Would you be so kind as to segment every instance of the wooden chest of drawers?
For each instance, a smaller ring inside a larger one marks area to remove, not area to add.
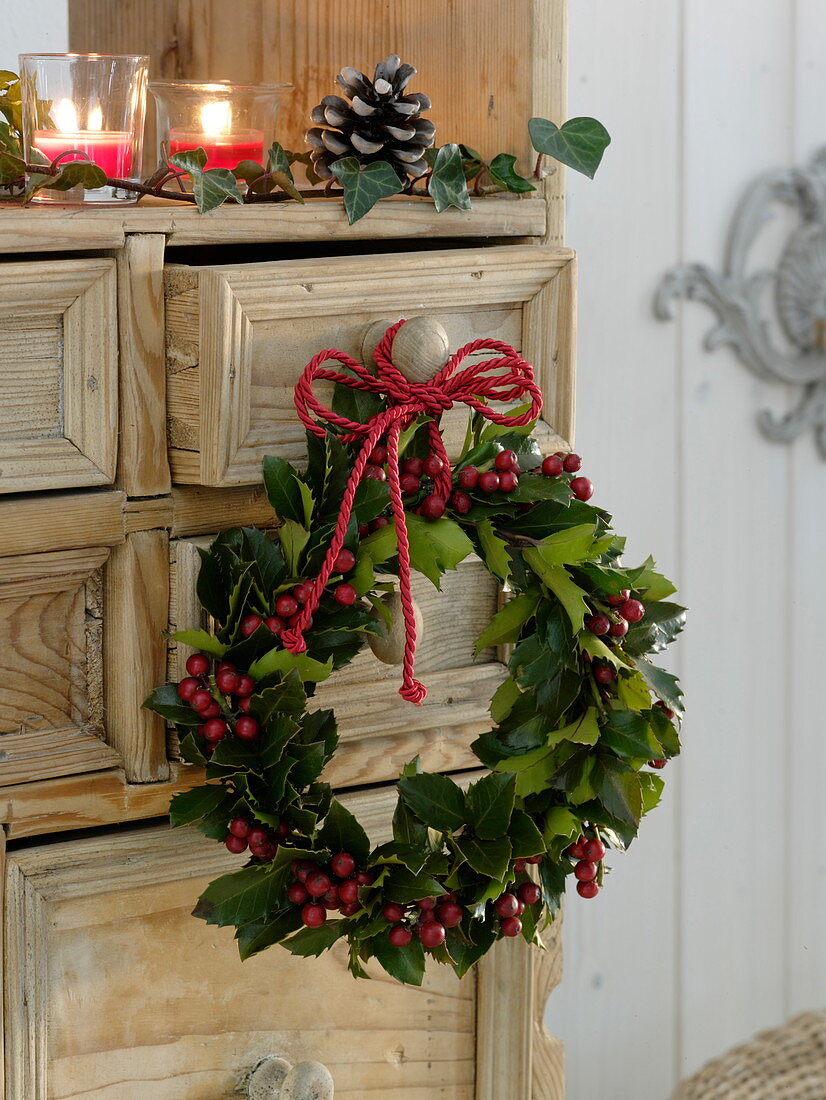
[[[561,1045],[543,1029],[544,1004],[560,973],[559,921],[551,928],[547,953],[504,942],[460,983],[447,969],[429,976],[421,990],[398,986],[381,973],[370,983],[354,984],[337,954],[300,962],[277,948],[241,964],[229,933],[192,920],[188,913],[203,885],[233,861],[220,846],[164,822],[171,793],[202,781],[198,770],[182,764],[165,722],[140,706],[152,687],[178,672],[188,652],[168,637],[176,627],[198,626],[197,553],[220,530],[240,524],[269,525],[275,519],[260,485],[260,459],[268,453],[300,461],[304,436],[292,414],[292,386],[311,354],[333,345],[357,356],[369,325],[424,311],[445,324],[453,347],[480,335],[502,338],[535,362],[546,399],[542,442],[551,450],[573,437],[575,260],[560,246],[562,178],[557,172],[529,198],[481,198],[472,210],[437,214],[427,199],[386,200],[352,228],[334,203],[220,209],[205,217],[186,207],[156,202],[110,210],[0,209],[0,824],[0,849],[5,848],[3,951],[4,1100],[216,1100],[244,1094],[248,1072],[261,1057],[314,1058],[328,1064],[342,1099],[374,1095],[384,1100],[558,1100],[563,1095]],[[502,597],[479,561],[469,558],[438,592],[417,580],[425,627],[417,666],[430,691],[421,712],[399,703],[397,673],[364,654],[319,690],[318,700],[337,709],[343,744],[327,775],[379,841],[387,835],[399,767],[418,752],[426,768],[462,774],[477,763],[468,746],[489,724],[488,701],[505,670],[494,648],[473,659],[473,642]],[[534,21],[532,113],[563,117],[564,5],[553,0],[519,0]],[[417,14],[405,3],[401,27]],[[459,429],[447,418],[448,444]]]

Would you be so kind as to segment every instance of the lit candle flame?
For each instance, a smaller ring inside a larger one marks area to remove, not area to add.
[[[228,101],[218,101],[204,104],[201,109],[201,125],[205,134],[213,136],[226,134],[230,132],[232,119],[231,106]]]
[[[89,111],[87,127],[89,131],[102,131],[103,127],[103,117],[101,107],[98,105],[93,108]]]
[[[52,113],[55,123],[56,129],[62,133],[70,133],[77,132],[79,128],[77,112],[74,104],[69,99],[62,99],[55,103]]]

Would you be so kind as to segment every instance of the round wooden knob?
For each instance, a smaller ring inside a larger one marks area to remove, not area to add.
[[[383,633],[375,635],[368,635],[369,645],[374,655],[382,662],[391,665],[400,665],[403,661],[406,636],[402,605],[399,592],[397,590],[382,597],[382,603],[391,616],[390,625],[386,623],[380,612],[374,610],[373,615]],[[423,633],[423,618],[420,610],[414,599],[414,612],[417,640],[421,641]]]
[[[292,1068],[285,1078],[278,1096],[280,1100],[334,1100],[334,1081],[328,1069],[320,1062],[307,1061],[298,1063]]]
[[[449,340],[444,327],[436,320],[428,316],[421,315],[409,319],[401,328],[395,338],[393,346],[393,364],[410,382],[421,383],[429,381],[443,368],[450,355]]]
[[[292,1067],[290,1062],[282,1058],[272,1056],[262,1059],[253,1069],[250,1075],[248,1086],[248,1100],[271,1100],[279,1095],[279,1091]]]
[[[371,324],[368,328],[362,340],[361,357],[361,363],[366,366],[374,365],[375,361],[374,356],[374,351],[376,346],[382,338],[387,330],[394,322],[387,320],[379,320]]]

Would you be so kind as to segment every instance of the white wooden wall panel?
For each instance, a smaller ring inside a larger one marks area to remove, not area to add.
[[[804,158],[826,140],[826,12],[819,0],[683,0],[667,5],[651,0],[606,5],[595,0],[571,0],[570,113],[603,117],[615,141],[594,184],[569,174],[568,243],[580,252],[580,312],[577,444],[597,488],[638,551],[650,549],[677,579],[692,611],[689,631],[673,657],[690,697],[685,757],[669,769],[671,792],[594,904],[572,897],[567,907],[565,977],[548,1010],[556,1032],[565,1038],[569,1100],[662,1100],[680,1077],[757,1029],[826,1002],[826,858],[818,810],[826,759],[820,712],[826,587],[822,567],[826,538],[826,467],[807,438],[788,449],[763,440],[753,418],[761,406],[788,407],[790,394],[755,383],[727,349],[708,355],[700,343],[713,318],[705,308],[688,302],[671,325],[653,320],[650,296],[662,271],[681,259],[719,264],[730,217],[740,192],[757,173]]]

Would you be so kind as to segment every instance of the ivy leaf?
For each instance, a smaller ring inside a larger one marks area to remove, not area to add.
[[[398,784],[399,793],[411,810],[427,825],[442,832],[452,832],[465,824],[465,795],[461,788],[448,777],[431,773],[422,773],[417,775],[401,778]]]
[[[268,168],[272,181],[293,199],[301,203],[305,201],[303,197],[296,187],[288,156],[279,143],[275,142],[271,147],[268,154]]]
[[[264,486],[269,502],[280,520],[290,519],[304,526],[307,521],[300,488],[300,479],[294,468],[282,458],[268,455],[264,457],[262,465]]]
[[[170,803],[169,813],[172,826],[177,827],[199,821],[212,812],[227,798],[227,792],[225,787],[219,784],[201,786],[174,794]]]
[[[302,682],[321,682],[329,677],[333,669],[332,657],[323,663],[308,657],[306,653],[294,654],[288,650],[276,648],[271,650],[249,666],[249,674],[254,680],[259,680],[266,676],[276,673],[286,677],[294,669]]]
[[[511,571],[511,561],[505,541],[495,534],[492,519],[480,519],[476,525],[476,530],[488,570],[504,583],[508,581]]]
[[[425,956],[424,949],[418,938],[414,937],[409,944],[402,947],[396,947],[390,943],[385,935],[380,935],[371,940],[372,952],[379,963],[390,976],[403,984],[421,986],[425,969]]]
[[[84,189],[93,190],[105,186],[107,177],[105,171],[97,165],[84,161],[73,161],[59,165],[60,173],[56,178],[50,180],[48,184],[49,189],[62,191],[66,191],[81,185]]]
[[[626,763],[611,756],[604,755],[594,760],[591,780],[599,800],[608,812],[622,823],[636,827],[641,819],[643,807],[641,782],[638,773]]]
[[[319,928],[303,928],[290,938],[283,941],[283,945],[294,955],[305,957],[316,957],[332,947],[342,936],[346,935],[345,924],[343,920],[328,921]]]
[[[216,168],[207,170],[192,177],[193,191],[199,213],[205,213],[218,207],[227,201],[237,203],[241,202],[235,177],[229,169],[221,168]]]
[[[153,711],[178,726],[195,727],[201,723],[201,719],[192,708],[181,700],[177,692],[177,684],[168,683],[154,689],[143,703],[144,708]]]
[[[293,906],[279,912],[273,917],[267,917],[245,923],[238,927],[235,937],[238,943],[239,957],[244,961],[268,947],[280,942],[287,936],[301,927],[301,912],[299,907]]]
[[[428,186],[428,192],[433,199],[438,213],[440,213],[452,206],[462,210],[471,210],[471,203],[463,167],[460,146],[454,143],[450,143],[441,147],[437,152]]]
[[[641,674],[652,691],[668,708],[680,715],[684,714],[683,694],[676,676],[651,663],[641,656],[631,658],[633,664]]]
[[[461,837],[454,841],[457,849],[473,870],[498,882],[502,882],[507,874],[512,854],[511,841],[506,837],[490,840],[481,840],[469,837]]]
[[[284,881],[283,876],[272,872],[264,866],[250,866],[236,872],[224,875],[210,883],[199,899],[193,914],[208,923],[220,926],[232,925],[237,926],[265,915],[274,907]]]
[[[411,565],[419,572],[428,577],[438,590],[440,586],[441,575],[448,570],[454,570],[460,562],[473,553],[473,544],[459,525],[451,519],[443,517],[434,521],[428,521],[415,514],[408,514],[406,518],[410,547]]]
[[[502,153],[494,157],[488,165],[488,173],[493,182],[512,193],[521,194],[536,190],[533,184],[515,170],[516,159],[515,155]]]
[[[511,775],[492,773],[472,784],[466,793],[466,808],[469,822],[480,839],[493,839],[501,837],[506,833],[513,809],[515,796],[515,777]]]
[[[184,630],[175,632],[172,636],[174,640],[219,658],[223,657],[229,647],[221,642],[206,630]]]
[[[507,602],[503,608],[496,614],[477,640],[475,650],[475,657],[486,647],[515,642],[518,638],[522,628],[534,613],[538,603],[538,597],[527,593],[522,593]]]
[[[547,155],[593,179],[611,139],[609,133],[601,123],[592,118],[580,117],[569,120],[559,127],[551,121],[543,118],[537,117],[530,119],[528,126],[533,146],[537,152]]]
[[[346,157],[338,160],[330,165],[330,170],[343,186],[345,208],[350,226],[367,214],[380,199],[390,197],[401,192],[403,188],[403,183],[390,164],[384,161],[378,161],[362,166],[355,157]]]
[[[25,175],[25,162],[20,158],[5,152],[0,152],[0,184],[7,184],[12,183]]]
[[[370,843],[366,832],[353,814],[334,798],[319,835],[321,842],[334,853],[347,852],[353,856],[358,866],[364,866],[369,858],[370,850]]]

